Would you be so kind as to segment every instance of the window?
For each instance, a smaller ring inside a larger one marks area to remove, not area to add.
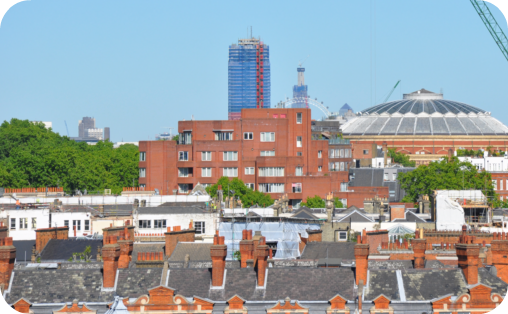
[[[295,123],[299,124],[302,124],[302,113],[297,113],[297,122]]]
[[[64,226],[69,227],[69,220],[64,220]]]
[[[234,167],[229,167],[231,168],[223,168],[223,176],[232,177],[237,177],[238,175],[238,168]]]
[[[493,188],[495,190],[497,190],[497,180],[492,180]]]
[[[16,228],[16,220],[15,218],[11,218],[11,223],[10,228],[11,230],[15,230]]]
[[[258,185],[259,189],[260,192],[267,193],[284,193],[284,184],[280,183],[264,183]]]
[[[19,218],[19,229],[27,229],[28,227],[27,218]]]
[[[261,156],[275,156],[275,151],[261,151]]]
[[[369,153],[369,150],[363,150],[363,154],[366,155],[370,154]]]
[[[179,154],[179,161],[188,161],[188,152],[186,151],[180,151]]]
[[[76,230],[76,231],[80,231],[81,229],[81,220],[73,220],[73,229],[72,229],[73,231],[75,226]]]
[[[178,168],[178,176],[181,177],[188,177],[189,175],[189,168]]]
[[[178,184],[179,193],[188,193],[192,188],[193,187],[189,187],[189,184]]]
[[[343,181],[340,185],[340,191],[342,192],[346,192],[348,189],[348,183],[344,182]]]
[[[261,132],[260,142],[274,142],[275,140],[275,133],[273,132]]]
[[[192,134],[189,130],[188,132],[184,131],[184,132],[179,134],[179,144],[191,144],[192,142]]]
[[[320,149],[318,152],[318,158],[322,158],[322,152]]]
[[[394,173],[393,176],[393,181],[396,181],[397,179],[397,173]]]
[[[297,152],[297,154],[296,152],[297,156],[302,156],[302,152]]]
[[[140,152],[139,155],[139,161],[144,162],[142,161],[146,161],[146,152]]]
[[[344,149],[340,149],[340,158],[344,158]]]
[[[318,166],[318,172],[322,172],[322,166]]]
[[[146,177],[146,168],[139,168],[139,177],[143,178]]]
[[[388,173],[384,173],[384,181],[388,181]]]
[[[245,167],[245,175],[254,175],[254,167]]]
[[[151,220],[139,220],[139,228],[142,229],[151,228]]]
[[[35,217],[31,219],[31,227],[33,230],[37,229],[37,217],[36,219]]]
[[[212,169],[210,168],[202,168],[202,177],[211,177],[211,173]]]
[[[84,229],[85,231],[89,231],[90,229],[90,220],[84,220]]]
[[[348,149],[346,149],[345,152],[345,158],[349,158],[351,156],[350,152],[352,152]]]
[[[251,132],[244,132],[244,140],[253,140],[253,133]]]
[[[297,136],[296,142],[297,142],[296,146],[298,147],[302,147],[302,138],[301,136]]]
[[[499,189],[502,190],[503,190],[503,180],[499,180],[500,185]]]
[[[259,177],[283,177],[284,175],[284,167],[261,167],[263,168],[259,168],[259,174],[258,172]]]
[[[302,184],[300,183],[293,183],[292,186],[292,192],[295,193],[302,193]]]
[[[233,132],[215,132],[215,140],[220,141],[224,141],[233,140]]]
[[[286,118],[286,114],[280,114],[280,118]]]
[[[164,228],[165,230],[166,226],[166,220],[154,220],[154,228]]]
[[[254,183],[245,183],[245,186],[253,190],[254,190]]]
[[[196,232],[196,234],[204,234],[205,232],[205,222],[194,221],[194,228]]]
[[[202,161],[211,161],[212,159],[211,152],[202,152]]]
[[[298,176],[302,176],[303,174],[303,167],[296,167],[295,170],[295,175]]]
[[[338,234],[338,241],[347,241],[347,232],[345,231],[339,231]]]
[[[226,151],[224,152],[223,153],[223,161],[237,161],[238,159],[238,152],[234,151]]]

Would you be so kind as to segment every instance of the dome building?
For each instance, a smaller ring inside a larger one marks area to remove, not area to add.
[[[476,149],[484,149],[488,146],[492,146],[494,150],[501,150],[506,151],[508,136],[508,127],[493,117],[489,112],[467,104],[444,99],[442,94],[435,93],[422,89],[409,94],[404,94],[403,99],[377,105],[358,113],[357,117],[348,120],[341,128],[344,138],[350,139],[353,146],[353,159],[369,158],[369,149],[372,145],[381,146],[385,143],[387,147],[394,147],[398,151],[411,155],[411,159],[417,161],[417,164],[427,163],[447,153],[449,149],[455,150],[459,148]]]

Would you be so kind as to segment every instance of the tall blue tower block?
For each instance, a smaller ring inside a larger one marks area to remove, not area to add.
[[[246,108],[270,108],[270,75],[269,46],[258,39],[254,38],[248,39],[239,39],[238,44],[234,44],[229,47],[228,76],[228,120],[235,120],[240,119],[241,115],[241,109]]]
[[[298,81],[297,85],[294,85],[293,90],[293,98],[299,99],[297,102],[292,105],[292,108],[307,108],[309,104],[305,103],[308,96],[308,88],[306,84],[305,86],[305,80],[304,76],[305,68],[301,67],[297,68],[298,77]]]

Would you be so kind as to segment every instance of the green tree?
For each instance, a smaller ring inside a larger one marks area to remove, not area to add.
[[[334,204],[335,208],[344,208],[344,206],[342,202],[340,201],[338,197],[335,197],[334,200]]]
[[[424,194],[431,195],[433,190],[452,190],[475,189],[482,190],[483,194],[489,198],[489,200],[494,200],[496,195],[493,189],[491,174],[485,171],[480,172],[470,162],[462,162],[456,157],[452,157],[449,161],[447,157],[440,160],[432,162],[428,165],[422,165],[409,173],[398,173],[398,180],[401,186],[405,191],[406,195],[402,201],[405,202],[416,202],[419,195]]]
[[[234,194],[229,193],[229,196],[239,197],[245,207],[249,207],[257,203],[260,206],[268,206],[273,205],[274,201],[269,194],[265,194],[258,191],[254,191],[246,186],[243,181],[237,178],[233,178],[231,181],[228,177],[221,177],[216,184],[207,187],[206,190],[210,196],[215,197],[217,196],[218,186],[221,185],[223,192],[223,200],[225,200],[228,195],[228,191],[234,191]]]
[[[176,141],[180,140],[179,139],[179,134],[176,135],[171,138],[171,140]]]
[[[304,206],[310,208],[325,208],[325,202],[320,196],[316,195],[313,197],[307,197],[306,201],[305,202],[301,202],[301,206]]]
[[[388,157],[392,158],[394,163],[397,163],[402,165],[405,167],[415,167],[416,165],[415,161],[410,161],[410,159],[408,155],[398,152],[396,152],[394,148],[388,148]]]

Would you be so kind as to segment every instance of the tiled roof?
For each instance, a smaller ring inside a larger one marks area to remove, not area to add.
[[[15,302],[23,297],[33,303],[54,303],[71,302],[75,299],[88,302],[99,302],[112,301],[114,292],[102,292],[102,271],[99,269],[81,269],[77,270],[63,269],[58,269],[46,270],[38,269],[36,270],[15,270],[13,274],[14,277],[11,288],[11,292],[7,294],[6,302]]]
[[[328,257],[329,258],[339,258],[348,260],[355,259],[354,254],[354,245],[357,243],[347,242],[309,242],[305,247],[302,254],[301,259],[319,259]]]
[[[184,261],[187,254],[190,256],[190,261],[207,261],[211,260],[210,249],[213,243],[191,243],[179,242],[176,246],[174,250],[169,259],[169,261]]]
[[[161,281],[163,268],[129,268],[125,269],[119,269],[116,293],[122,297],[136,298],[140,296],[148,293],[148,289],[150,289],[160,285]]]
[[[499,278],[494,275],[488,270],[485,268],[479,268],[478,271],[479,278],[479,282],[492,288],[492,293],[497,293],[504,297],[506,296],[508,288],[508,284],[503,281]]]
[[[430,300],[449,294],[457,296],[468,291],[466,283],[461,269],[434,269],[430,270],[426,269],[402,270],[402,277],[406,299],[409,301],[417,301]]]
[[[413,262],[410,260],[391,260],[381,261],[369,260],[368,263],[368,268],[371,269],[385,269],[390,270],[405,269],[409,269],[413,268]]]
[[[433,269],[448,268],[457,268],[457,266],[447,265],[446,265],[441,262],[437,260],[425,260],[425,268]]]
[[[80,253],[84,251],[87,246],[91,246],[91,251],[92,259],[95,260],[97,253],[97,246],[102,246],[102,240],[77,240],[71,239],[63,240],[51,239],[46,245],[42,251],[40,255],[42,261],[49,260],[67,260],[71,257],[73,253]]]
[[[165,243],[134,243],[133,246],[132,259],[133,263],[137,261],[138,253],[141,252],[165,252]]]
[[[399,301],[400,299],[399,288],[397,283],[397,279],[396,270],[369,270],[369,276],[367,280],[368,285],[365,293],[365,300],[373,300],[381,294],[383,294],[391,300],[394,301]]]

